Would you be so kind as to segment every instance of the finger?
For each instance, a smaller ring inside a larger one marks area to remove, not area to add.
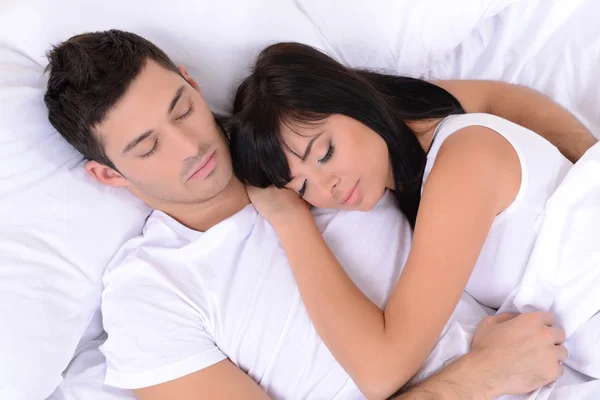
[[[559,379],[564,373],[564,368],[563,364],[558,364],[557,362],[555,369],[555,373],[553,378],[552,381],[555,381]]]
[[[567,360],[568,358],[568,351],[565,346],[560,345],[556,345],[558,346],[555,346],[556,355],[558,362],[563,362]]]
[[[490,317],[490,322],[498,323],[498,324],[511,320],[520,314],[509,312],[503,312]]]
[[[554,340],[554,344],[562,344],[566,339],[566,334],[564,330],[564,329],[558,327],[554,327],[550,329],[552,329]]]
[[[555,322],[555,318],[553,313],[549,312],[541,311],[539,311],[534,313],[538,314],[541,319],[543,324],[549,327],[551,327]]]

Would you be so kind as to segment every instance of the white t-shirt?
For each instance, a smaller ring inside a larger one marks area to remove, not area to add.
[[[274,399],[362,399],[362,395],[319,338],[305,309],[285,254],[271,225],[249,205],[237,214],[203,233],[188,229],[163,213],[156,211],[149,217],[142,236],[129,241],[117,254],[105,273],[102,311],[108,338],[102,349],[107,359],[106,384],[123,388],[139,388],[158,384],[184,376],[228,358],[251,377]],[[387,193],[371,213],[317,210],[313,213],[326,241],[357,286],[375,303],[383,308],[403,267],[411,245],[411,232],[408,223],[397,209],[392,195]]]
[[[541,136],[523,127],[493,115],[473,113],[447,117],[439,124],[428,156],[423,183],[425,183],[434,165],[438,152],[445,140],[455,132],[467,126],[482,126],[492,129],[504,137],[516,151],[521,165],[521,184],[515,200],[511,205],[496,217],[465,290],[480,303],[495,309],[499,308],[509,295],[521,281],[537,238],[537,222],[549,199],[573,165],[556,148]]]

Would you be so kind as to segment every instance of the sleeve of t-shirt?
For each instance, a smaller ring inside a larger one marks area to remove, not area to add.
[[[226,358],[206,330],[202,314],[169,277],[167,272],[133,255],[129,255],[114,268],[108,269],[104,277],[105,288],[102,298],[103,324],[109,336],[102,348],[107,361],[105,384],[126,389],[136,389],[155,385],[176,379],[208,367]]]

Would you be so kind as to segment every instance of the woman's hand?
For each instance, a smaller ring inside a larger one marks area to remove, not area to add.
[[[289,189],[279,189],[273,186],[264,189],[248,186],[247,191],[250,200],[253,204],[258,212],[273,225],[297,216],[313,218],[309,211],[309,204],[302,199],[297,193]]]

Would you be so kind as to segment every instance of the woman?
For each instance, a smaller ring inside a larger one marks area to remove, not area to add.
[[[503,119],[485,114],[466,114],[460,103],[446,90],[425,81],[349,69],[316,50],[300,44],[287,43],[270,46],[261,53],[252,73],[238,88],[230,127],[233,163],[238,176],[249,185],[267,189],[249,188],[249,195],[256,208],[273,225],[286,252],[303,299],[315,327],[326,345],[368,398],[385,398],[406,383],[424,362],[465,289],[481,303],[496,309],[519,282],[535,241],[534,225],[545,203],[571,165],[553,146],[531,131]],[[375,207],[387,189],[393,191],[399,207],[414,229],[413,248],[383,312],[356,288],[329,250],[313,220],[306,202],[318,207],[366,211]]]

